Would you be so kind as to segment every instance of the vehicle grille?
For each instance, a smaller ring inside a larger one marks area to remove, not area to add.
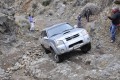
[[[81,40],[77,42],[70,45],[69,44],[69,48],[73,47],[73,46],[78,44],[83,43],[83,40]]]
[[[66,38],[66,41],[68,41],[75,38],[79,36],[79,34],[76,34],[70,37]]]

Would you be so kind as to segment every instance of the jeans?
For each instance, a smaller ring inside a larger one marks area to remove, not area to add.
[[[118,27],[113,24],[111,24],[110,29],[111,40],[115,41],[116,32],[117,28]]]
[[[79,28],[83,27],[81,25],[81,21],[78,21],[78,26],[77,24],[78,28]]]
[[[88,23],[89,21],[89,15],[86,15],[86,19]]]

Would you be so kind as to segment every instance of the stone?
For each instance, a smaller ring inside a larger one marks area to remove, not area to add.
[[[0,53],[1,56],[3,54],[1,50]]]
[[[6,74],[5,73],[4,69],[0,68],[0,77],[2,77]]]
[[[63,14],[65,10],[65,6],[66,7],[63,3],[59,3],[57,7],[58,11],[57,9],[57,12],[59,16]]]

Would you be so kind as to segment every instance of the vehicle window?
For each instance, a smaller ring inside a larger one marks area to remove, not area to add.
[[[55,36],[56,35],[62,33],[67,30],[73,29],[73,27],[71,25],[67,24],[63,24],[52,28],[47,31],[49,37]]]

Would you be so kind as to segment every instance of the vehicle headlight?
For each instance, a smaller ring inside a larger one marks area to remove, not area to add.
[[[56,42],[56,46],[58,46],[63,44],[65,43],[61,40],[57,41]]]
[[[87,31],[85,30],[82,31],[83,36],[88,35]]]

